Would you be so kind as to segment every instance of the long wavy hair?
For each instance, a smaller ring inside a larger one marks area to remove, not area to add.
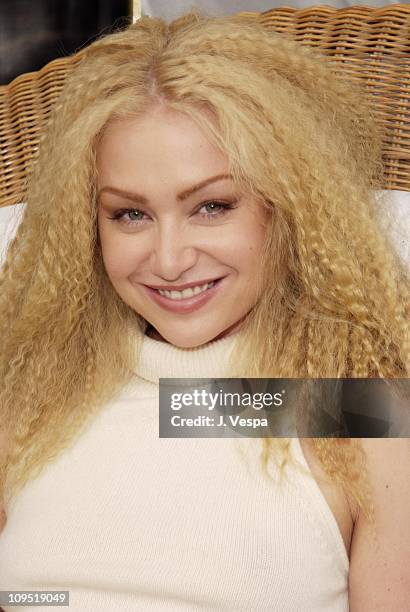
[[[235,181],[260,198],[269,214],[261,263],[262,295],[248,315],[231,356],[232,372],[245,377],[380,377],[401,378],[409,376],[409,308],[410,284],[407,270],[390,246],[375,217],[374,190],[383,188],[382,137],[368,100],[359,86],[338,74],[331,62],[317,52],[260,25],[253,16],[209,17],[194,9],[168,25],[162,19],[143,17],[127,28],[97,40],[85,50],[82,61],[69,76],[63,92],[52,113],[27,190],[25,213],[8,251],[0,278],[0,336],[2,340],[0,407],[4,441],[1,466],[2,488],[5,504],[80,434],[86,424],[133,376],[148,322],[123,302],[110,283],[102,261],[97,222],[96,183],[96,145],[106,125],[117,118],[142,115],[157,102],[190,115],[228,156]],[[364,452],[357,439],[314,438],[314,449],[326,472],[361,509],[367,518],[374,517]],[[260,461],[266,469],[271,457],[282,469],[289,457],[290,438],[264,438]]]

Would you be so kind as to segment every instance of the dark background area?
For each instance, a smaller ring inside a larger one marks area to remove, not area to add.
[[[0,0],[0,84],[7,84],[18,75],[39,69],[51,60],[69,55],[89,43],[101,33],[108,33],[116,27],[123,26],[132,19],[132,1],[128,0]]]

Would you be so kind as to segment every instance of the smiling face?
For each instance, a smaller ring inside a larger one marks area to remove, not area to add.
[[[104,132],[97,149],[98,187],[98,226],[103,259],[107,274],[119,297],[154,327],[156,338],[184,348],[196,347],[238,331],[244,319],[259,297],[257,279],[260,272],[260,254],[265,234],[266,212],[255,197],[238,189],[229,174],[229,158],[212,144],[198,125],[186,115],[162,106],[142,118],[113,121]],[[153,287],[201,286],[208,281],[221,279],[212,287],[196,295],[175,293],[162,296]]]

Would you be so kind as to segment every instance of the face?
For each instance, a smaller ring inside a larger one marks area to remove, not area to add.
[[[237,332],[259,297],[257,279],[260,272],[260,254],[265,234],[266,212],[256,198],[238,188],[229,174],[228,157],[209,141],[201,128],[187,116],[174,110],[158,107],[142,118],[116,120],[107,127],[99,143],[97,151],[98,185],[98,229],[104,265],[112,285],[123,300],[154,327],[153,337],[183,348],[192,348]],[[191,291],[180,291],[186,287],[194,287]]]

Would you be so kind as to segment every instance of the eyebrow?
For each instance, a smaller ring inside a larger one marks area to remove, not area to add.
[[[220,174],[206,179],[183,191],[177,195],[177,201],[184,201],[193,194],[212,183],[225,179],[233,179],[232,174]],[[134,192],[130,192],[109,186],[106,186],[99,190],[97,197],[98,197],[104,192],[112,193],[123,197],[139,204],[148,205],[148,201],[146,197]]]

